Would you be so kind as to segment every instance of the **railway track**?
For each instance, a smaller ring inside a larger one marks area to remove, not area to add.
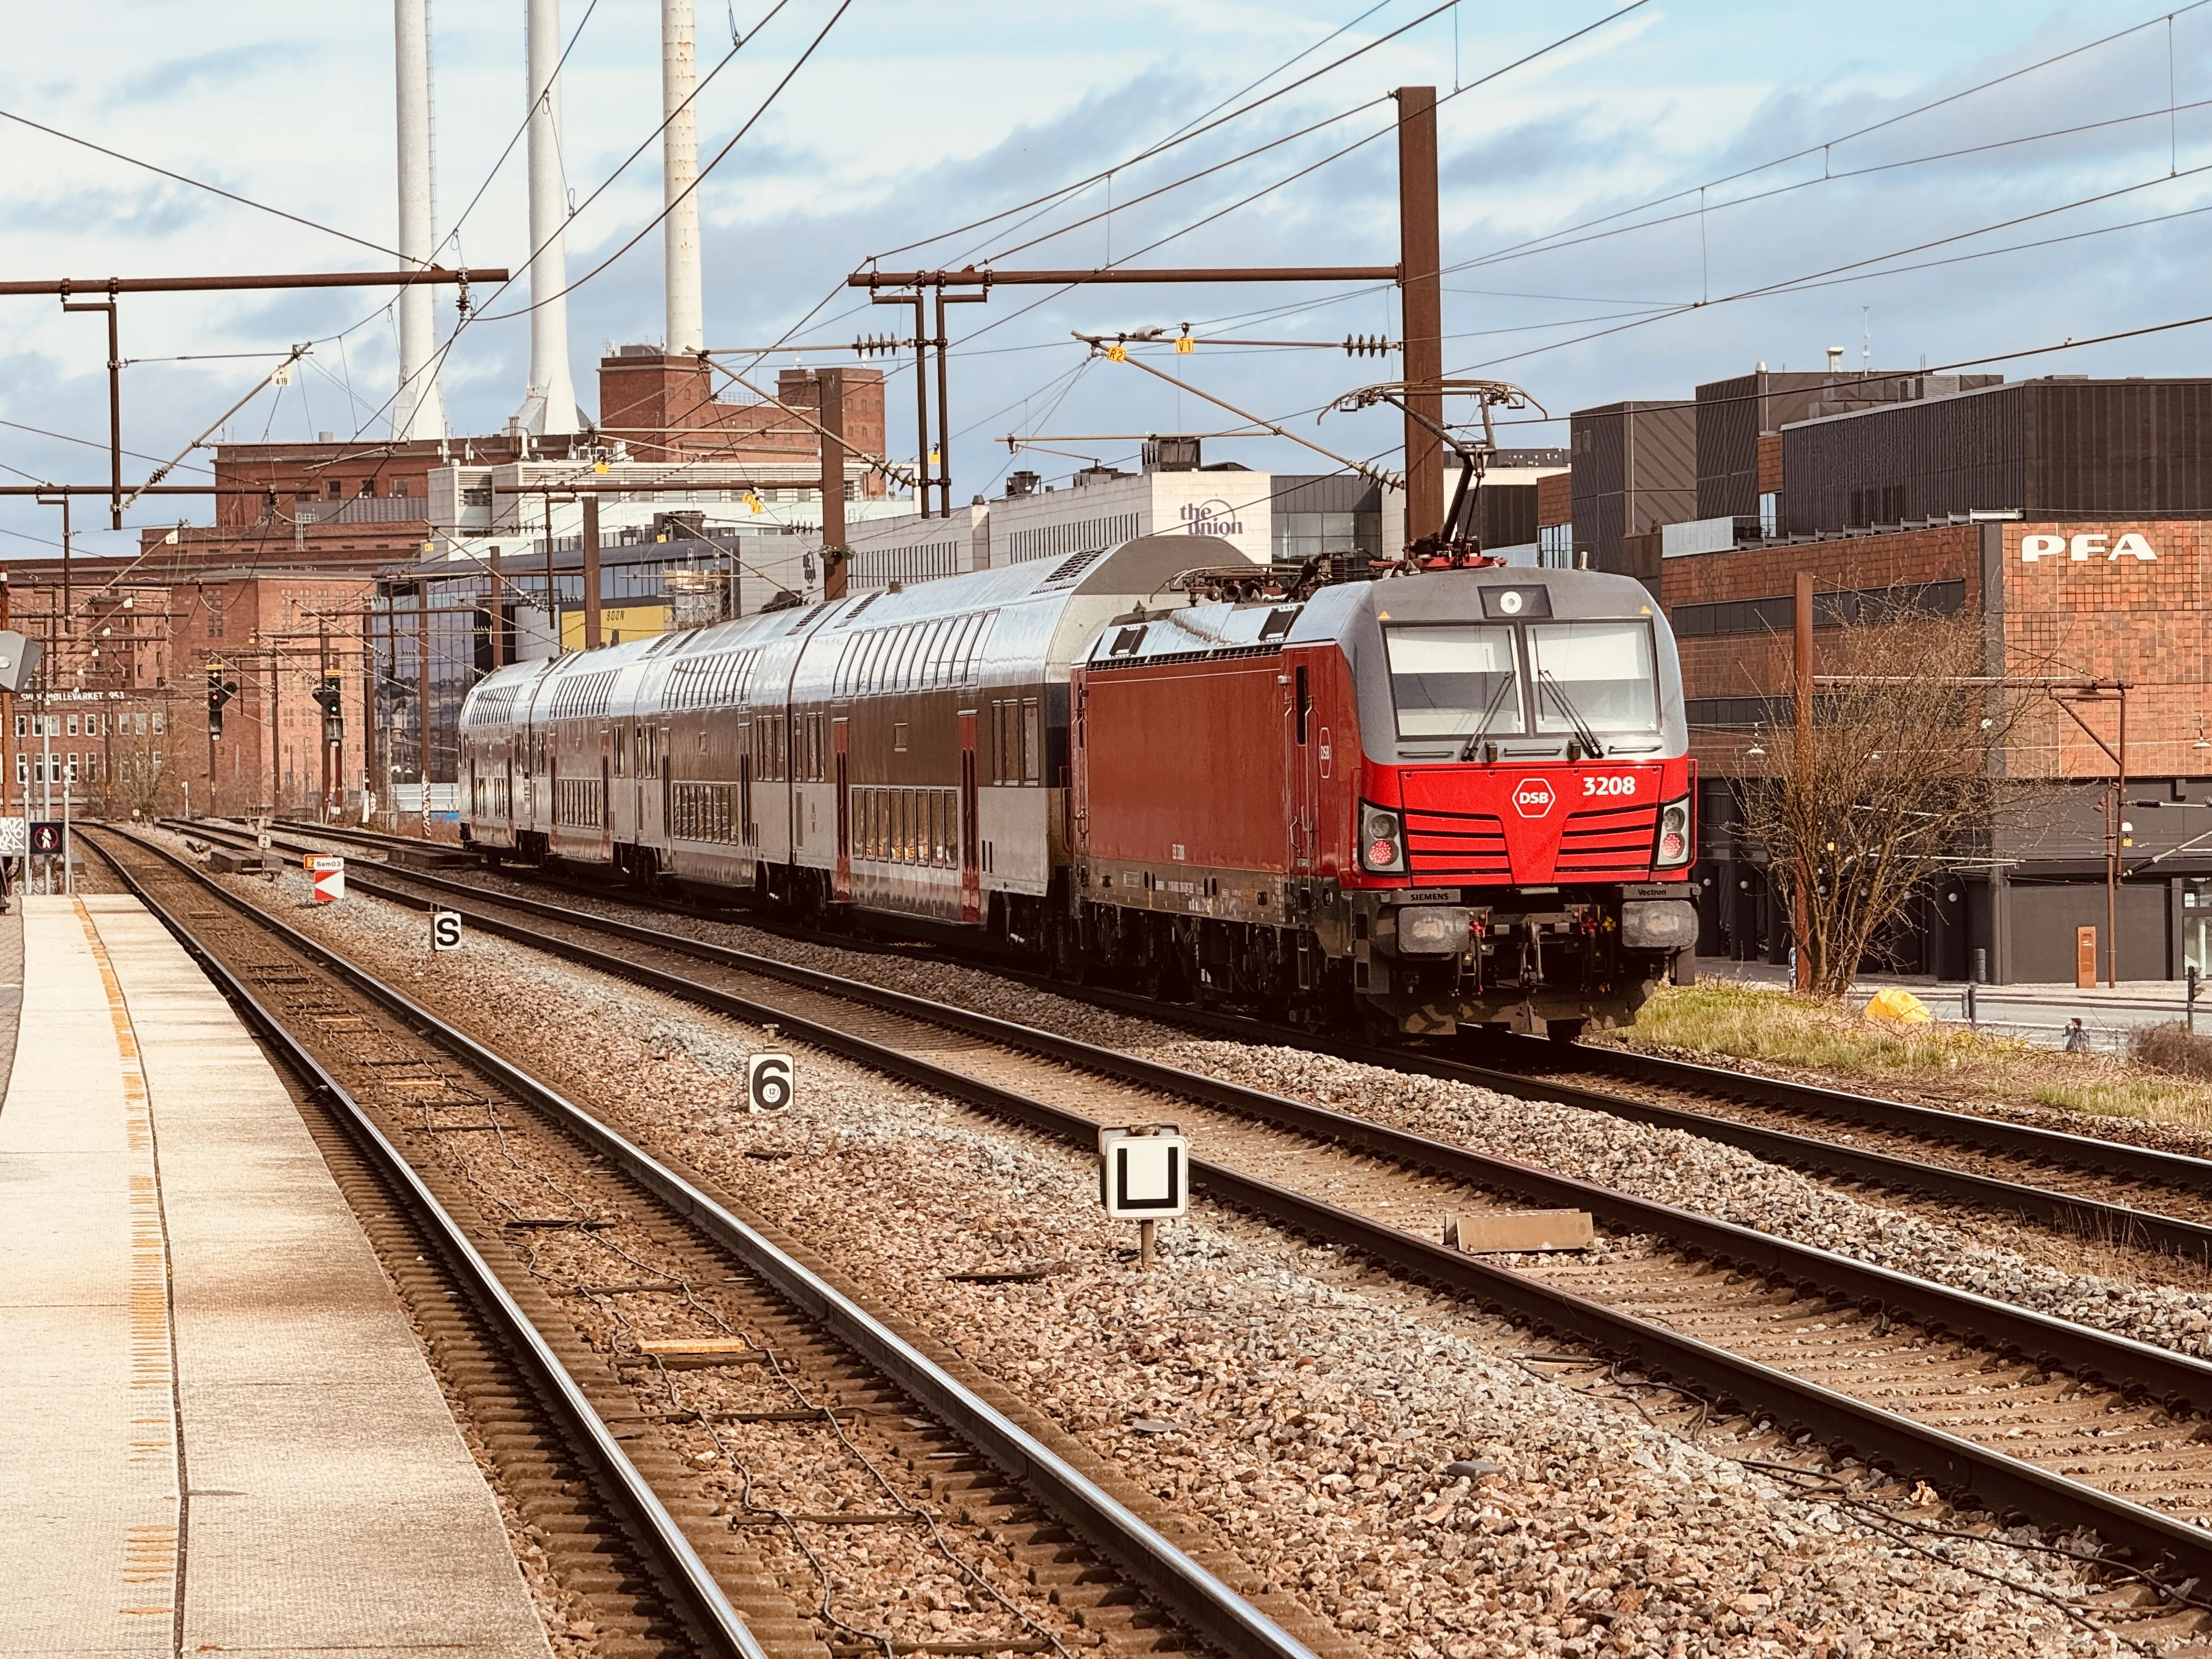
[[[1280,1604],[1304,1641],[1153,1528],[1133,1492],[1116,1496],[976,1387],[937,1362],[884,1314],[841,1288],[800,1247],[749,1222],[684,1170],[659,1161],[452,1025],[154,845],[111,830],[87,837],[350,1131],[351,1192],[380,1182],[409,1209],[371,1228],[430,1230],[486,1313],[462,1370],[528,1367],[560,1416],[560,1444],[535,1418],[514,1422],[513,1387],[495,1388],[491,1421],[535,1463],[514,1474],[515,1491],[570,1507],[532,1520],[549,1537],[549,1570],[605,1652],[783,1655],[1214,1650],[1301,1659],[1340,1652],[1327,1628]],[[585,1482],[623,1533],[572,1509]]]
[[[2212,1446],[2197,1437],[2212,1415],[2212,1368],[2198,1360],[1375,1122],[729,948],[415,872],[356,871],[359,886],[404,904],[458,908],[476,927],[752,1022],[772,1020],[794,1037],[1087,1146],[1100,1124],[1176,1116],[1214,1156],[1193,1169],[1194,1188],[1559,1334],[1710,1405],[1730,1405],[1987,1509],[2062,1528],[2089,1527],[2143,1566],[2180,1582],[2212,1566]],[[1423,1234],[1443,1213],[1531,1202],[1589,1209],[1613,1233],[1660,1241],[1653,1247],[1507,1269],[1440,1246]]]
[[[1486,1044],[1494,1066],[1426,1051],[1315,1040],[1307,1035],[1236,1015],[1158,1003],[1112,991],[1029,977],[1042,988],[1133,1015],[1257,1042],[1308,1048],[1346,1060],[1491,1090],[1514,1097],[1566,1104],[1735,1146],[1763,1159],[1829,1178],[1991,1210],[2112,1245],[2161,1251],[2212,1267],[2212,1159],[2030,1125],[1987,1115],[1954,1111],[1660,1057],[1577,1045],[1565,1065],[1555,1046],[1528,1038]],[[404,837],[295,825],[301,830],[381,851],[417,851],[422,844]],[[1593,1072],[1628,1083],[1637,1093],[1594,1089],[1573,1079]],[[449,891],[483,894],[481,885],[447,877]],[[720,919],[697,906],[670,905],[676,913]],[[624,902],[661,908],[626,894]]]

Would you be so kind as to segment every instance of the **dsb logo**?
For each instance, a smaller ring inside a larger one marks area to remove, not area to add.
[[[1551,782],[1540,778],[1525,778],[1515,786],[1512,794],[1512,803],[1516,811],[1525,818],[1540,818],[1547,816],[1555,803],[1556,796]]]

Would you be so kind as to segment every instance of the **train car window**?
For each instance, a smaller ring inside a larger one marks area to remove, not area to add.
[[[893,752],[907,752],[908,746],[909,722],[899,721],[893,724]]]
[[[627,752],[626,732],[618,727],[611,735],[610,746],[612,775],[618,778],[626,776]]]
[[[1036,699],[1028,699],[1022,703],[1022,778],[1026,784],[1042,781],[1043,757],[1043,735],[1041,708]]]
[[[1539,732],[1572,733],[1580,724],[1595,732],[1650,732],[1658,728],[1658,706],[1653,644],[1650,627],[1642,621],[1534,623],[1528,631]]]
[[[1400,738],[1419,738],[1523,733],[1526,730],[1513,629],[1507,626],[1386,627],[1384,637]]]
[[[1308,742],[1310,718],[1313,705],[1308,667],[1302,665],[1295,669],[1294,696],[1296,723],[1296,742],[1302,745]]]
[[[1009,711],[1017,706],[1004,701],[994,701],[992,705],[992,750],[993,780],[995,784],[1005,784],[1016,780],[1018,771],[1016,745]]]

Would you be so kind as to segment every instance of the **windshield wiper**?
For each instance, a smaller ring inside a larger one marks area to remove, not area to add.
[[[1576,738],[1580,744],[1586,757],[1601,759],[1606,752],[1561,684],[1549,670],[1540,670],[1540,690],[1550,694],[1561,713],[1570,720]]]
[[[1509,673],[1503,676],[1478,726],[1461,751],[1459,760],[1463,763],[1472,759],[1477,748],[1486,738],[1490,726],[1502,705],[1507,693],[1515,690],[1516,682],[1515,674]]]

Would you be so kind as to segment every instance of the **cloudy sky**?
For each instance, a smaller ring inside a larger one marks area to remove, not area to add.
[[[1642,0],[1509,5],[1496,0],[1130,0],[1021,6],[941,1],[697,0],[701,71],[720,66],[698,102],[702,161],[752,122],[702,185],[708,344],[787,347],[759,368],[849,361],[839,346],[896,325],[841,285],[873,256],[902,264],[1389,264],[1396,257],[1391,87],[1434,83],[1440,94],[1447,368],[1516,380],[1552,414],[1623,397],[1664,398],[1753,366],[1818,368],[1830,345],[1881,367],[1947,364],[2197,315],[2212,210],[2212,3],[2165,11],[2045,0]],[[92,0],[19,15],[0,74],[0,216],[12,279],[382,268],[395,236],[391,13],[381,5]],[[1200,336],[1322,340],[1397,331],[1389,290],[1344,285],[1010,291],[956,313],[954,482],[962,500],[1024,464],[1048,475],[1135,451],[1115,434],[1211,429],[1229,417],[1130,367],[1087,361],[1069,331],[1191,325]],[[289,344],[316,342],[291,387],[263,390],[226,428],[234,440],[383,432],[397,352],[387,296],[366,292],[270,296],[149,296],[125,302],[125,442],[143,477],[250,390]],[[609,259],[659,211],[658,5],[652,0],[565,0],[563,174],[576,208],[567,242],[572,282]],[[520,0],[434,0],[437,217],[452,258],[521,268],[529,254],[520,129],[526,101]],[[0,339],[0,463],[11,482],[103,477],[106,398],[101,319],[15,297]],[[1377,454],[1392,441],[1386,420],[1311,412],[1383,367],[1328,350],[1218,347],[1158,364],[1346,454]],[[453,348],[443,384],[455,433],[495,431],[520,403],[528,350],[527,280],[491,295]],[[605,346],[661,337],[659,241],[653,231],[570,295],[571,362],[587,412]],[[1993,365],[2006,373],[2205,374],[2211,325]],[[44,552],[58,515],[21,500],[0,503],[0,556]],[[1213,443],[1208,457],[1303,471],[1326,465],[1278,439]],[[288,222],[22,124],[33,123],[299,216]],[[1305,85],[1131,166],[1129,160],[1317,69]],[[911,453],[910,381],[892,393],[894,449]],[[1085,435],[1010,461],[1005,435]],[[185,501],[134,511],[135,523],[210,516]],[[1511,442],[1564,443],[1565,424],[1513,428]]]

